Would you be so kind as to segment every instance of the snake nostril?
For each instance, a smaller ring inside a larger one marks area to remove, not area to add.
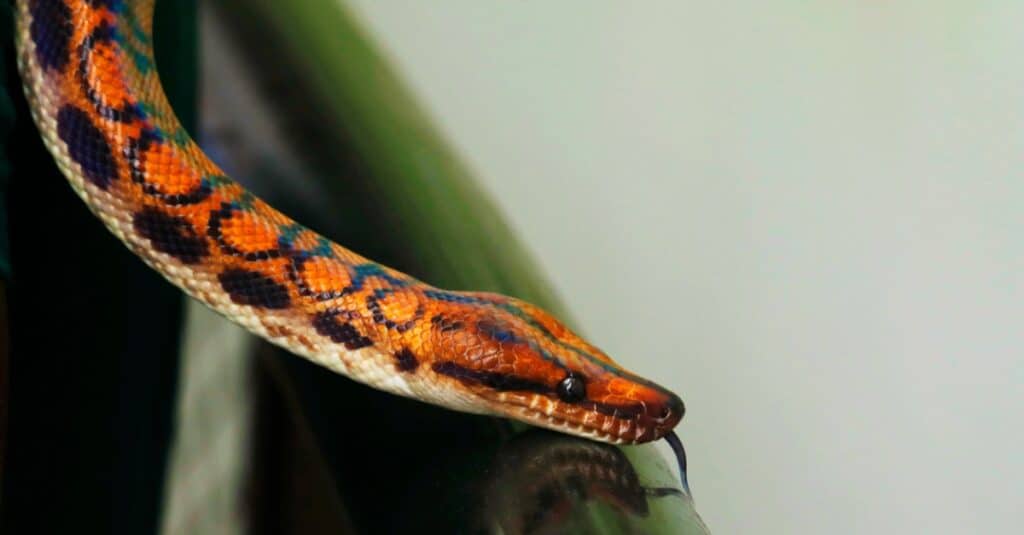
[[[659,423],[667,425],[673,425],[681,419],[685,412],[685,407],[681,399],[674,394],[670,394],[667,400],[664,401],[657,410],[655,418]]]

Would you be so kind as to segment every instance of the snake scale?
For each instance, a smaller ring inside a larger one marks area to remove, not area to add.
[[[663,387],[629,372],[538,307],[510,297],[490,293],[449,291],[436,288],[358,255],[288,218],[229,178],[210,160],[179,124],[159,83],[152,48],[153,0],[17,0],[18,65],[34,121],[63,174],[92,211],[127,247],[181,290],[259,336],[341,374],[381,390],[464,412],[503,416],[550,429],[610,443],[635,444],[667,437],[682,460],[682,451],[672,430],[685,413],[680,398]]]

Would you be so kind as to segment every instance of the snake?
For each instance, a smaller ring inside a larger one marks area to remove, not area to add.
[[[543,428],[612,444],[638,444],[666,438],[678,457],[685,475],[685,457],[674,429],[684,415],[684,402],[673,392],[625,369],[546,311],[520,299],[492,293],[441,289],[363,257],[289,218],[227,176],[204,152],[179,123],[160,84],[153,52],[153,0],[17,0],[16,25],[17,63],[31,114],[43,141],[64,176],[92,213],[133,253],[185,293],[258,336],[340,374],[380,390],[458,411],[508,418]]]

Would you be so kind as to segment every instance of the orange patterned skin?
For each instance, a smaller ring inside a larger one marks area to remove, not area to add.
[[[683,416],[683,402],[669,391],[622,369],[611,359],[536,306],[502,295],[445,291],[368,260],[293,221],[230,180],[186,134],[170,109],[159,83],[152,57],[152,0],[18,0],[18,61],[34,118],[60,168],[91,209],[128,247],[184,291],[255,333],[342,374],[384,390],[458,410],[506,416],[536,425],[614,443],[638,443],[658,439],[670,431]]]

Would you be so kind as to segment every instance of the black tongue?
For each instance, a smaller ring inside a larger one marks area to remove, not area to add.
[[[664,436],[664,437],[672,449],[676,456],[680,471],[680,477],[682,485],[686,492],[691,495],[687,479],[687,462],[685,449],[682,443],[673,430]]]

